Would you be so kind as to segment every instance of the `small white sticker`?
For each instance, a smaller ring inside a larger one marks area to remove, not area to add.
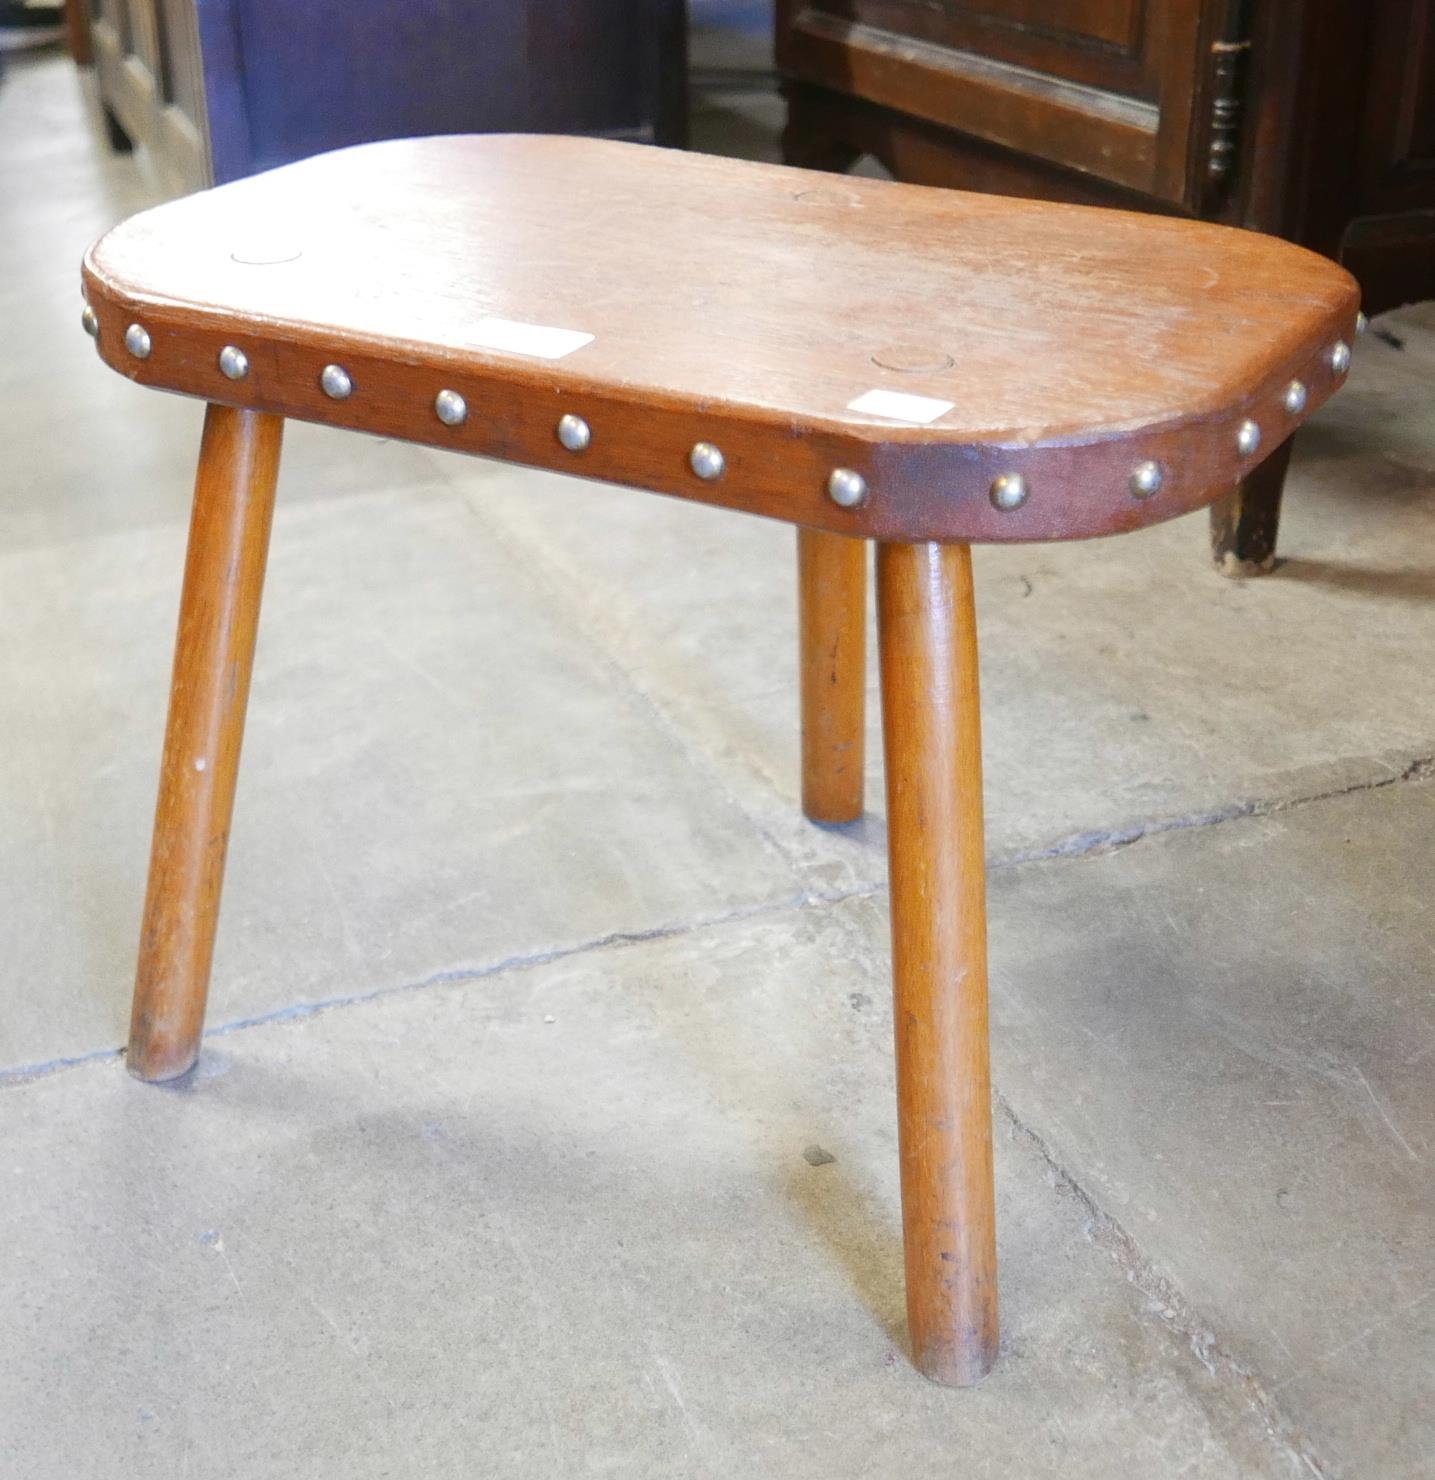
[[[955,403],[933,398],[881,389],[872,389],[848,403],[848,410],[920,425],[930,424],[952,409]]]
[[[560,359],[591,342],[595,336],[584,332],[486,317],[479,321],[473,333],[473,342],[479,347],[550,360]]]

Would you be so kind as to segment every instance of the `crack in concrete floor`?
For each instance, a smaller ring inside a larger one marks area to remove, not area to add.
[[[1045,1138],[1021,1116],[999,1087],[993,1089],[994,1113],[1041,1157],[1056,1191],[1079,1202],[1088,1219],[1088,1237],[1112,1258],[1146,1299],[1145,1317],[1157,1323],[1192,1353],[1213,1378],[1241,1396],[1258,1417],[1270,1440],[1319,1480],[1333,1480],[1338,1473],[1283,1410],[1279,1396],[1282,1384],[1271,1384],[1234,1354],[1208,1321],[1145,1252],[1140,1241],[1075,1172],[1061,1161]],[[452,984],[477,982],[526,968],[655,941],[699,934],[731,922],[777,916],[793,911],[827,908],[885,892],[884,883],[837,889],[809,889],[777,899],[649,929],[614,932],[566,947],[511,955],[479,967],[443,969],[416,980],[364,992],[294,1004],[272,1012],[216,1024],[205,1032],[206,1042],[252,1028],[293,1021],[394,996]],[[1341,796],[1430,781],[1435,773],[1435,756],[1416,758],[1398,774],[1294,798],[1250,803],[1211,814],[1158,820],[1142,827],[1106,834],[1085,834],[1034,854],[1020,854],[992,861],[993,869],[1095,857],[1172,832],[1217,827],[1229,822],[1295,810]],[[11,1086],[120,1056],[123,1050],[106,1050],[87,1055],[17,1068],[0,1074],[0,1085]]]
[[[485,980],[512,971],[647,941],[678,938],[738,920],[763,918],[818,906],[829,906],[886,893],[886,879],[840,888],[809,888],[771,900],[644,929],[611,932],[566,946],[512,954],[478,966],[445,968],[410,981],[381,986],[365,992],[328,996],[206,1026],[206,1041],[250,1028],[307,1018],[325,1012],[437,986]],[[1044,848],[987,860],[988,872],[1045,862],[1070,862],[1104,855],[1168,833],[1216,827],[1229,822],[1275,815],[1344,796],[1435,778],[1435,755],[1417,758],[1398,774],[1299,796],[1239,804],[1220,811],[1166,819],[1107,832],[1087,832]],[[0,1089],[123,1055],[123,1047],[0,1068]]]
[[[1374,777],[1302,795],[1241,802],[1220,809],[1142,823],[1116,829],[1085,832],[1044,847],[1012,854],[995,862],[991,867],[1007,867],[1029,862],[1087,857],[1107,853],[1164,833],[1204,828],[1247,818],[1271,816],[1338,797],[1383,789],[1400,783],[1425,781],[1435,774],[1435,752],[1412,759],[1401,772],[1381,777]]]
[[[1283,1448],[1319,1480],[1336,1480],[1336,1472],[1324,1463],[1311,1442],[1284,1413],[1278,1400],[1279,1386],[1268,1385],[1254,1369],[1239,1360],[1217,1336],[1210,1321],[1204,1319],[1183,1294],[1144,1253],[1138,1240],[1057,1157],[1045,1139],[1021,1118],[1000,1090],[993,1088],[994,1109],[1047,1165],[1054,1186],[1062,1193],[1076,1200],[1088,1215],[1088,1237],[1111,1256],[1128,1278],[1147,1298],[1147,1315],[1174,1335],[1214,1377],[1240,1391],[1257,1414],[1271,1442]]]

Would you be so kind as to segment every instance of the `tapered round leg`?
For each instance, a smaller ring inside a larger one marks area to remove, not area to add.
[[[127,1058],[129,1071],[145,1080],[166,1080],[187,1072],[197,1056],[202,1028],[269,539],[283,423],[277,416],[210,405],[206,415],[193,506]]]
[[[866,541],[799,527],[798,538],[803,801],[803,812],[815,821],[831,823],[849,822],[861,816],[864,803],[866,580]]]
[[[996,1360],[998,1333],[987,999],[984,853],[977,649],[970,556],[967,546],[883,544],[877,551],[879,629],[887,787],[900,1154],[909,1328],[916,1365],[931,1379],[955,1386],[978,1381]]]

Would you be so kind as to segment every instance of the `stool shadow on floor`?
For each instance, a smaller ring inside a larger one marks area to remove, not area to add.
[[[866,810],[855,822],[831,823],[804,819],[804,825],[816,832],[844,839],[885,862],[887,846],[887,824],[884,814]],[[885,806],[882,794],[882,778],[880,773],[875,777],[868,775],[867,787],[873,798],[873,806]]]
[[[777,1179],[786,1202],[798,1212],[809,1230],[842,1271],[862,1307],[873,1317],[895,1348],[911,1359],[912,1353],[906,1325],[902,1243],[899,1223],[883,1211],[838,1159],[814,1166],[798,1158],[782,1167]]]
[[[1435,567],[1378,567],[1347,563],[1296,558],[1281,561],[1273,574],[1277,579],[1311,584],[1364,596],[1409,602],[1426,603],[1435,602]]]
[[[818,1282],[822,1264],[834,1271],[897,1351],[913,1356],[906,1318],[902,1227],[895,1183],[884,1196],[879,1171],[896,1153],[895,1136],[872,1142],[871,1126],[889,1124],[896,1087],[884,1079],[885,1091],[866,1081],[869,1064],[891,1062],[891,1009],[882,987],[854,994],[850,987],[885,981],[885,951],[869,962],[871,946],[859,929],[816,906],[787,926],[784,969],[759,979],[749,964],[762,958],[764,926],[749,940],[694,939],[668,959],[664,989],[654,1000],[654,1028],[667,1050],[734,1121],[746,1123],[745,1138],[770,1193],[813,1242],[812,1277]],[[827,1009],[794,1018],[783,1004],[797,988],[783,978],[818,970],[834,957],[857,957],[851,977],[833,983]],[[884,830],[880,819],[870,815],[832,830],[865,837],[864,829]],[[731,981],[751,981],[747,991],[734,999]]]
[[[105,1166],[124,1241],[109,1228],[87,1230],[92,1256],[115,1288],[130,1288],[148,1251],[182,1241],[187,1271],[239,1327],[282,1325],[310,1358],[349,1359],[361,1346],[380,1372],[416,1342],[435,1356],[465,1349],[477,1327],[494,1350],[532,1342],[534,1358],[559,1373],[565,1311],[591,1277],[616,1305],[635,1304],[625,1341],[681,1312],[670,1333],[679,1348],[734,1299],[729,1288],[754,1258],[729,1238],[733,1191],[749,1190],[735,1216],[766,1225],[768,1249],[757,1261],[834,1296],[817,1257],[794,1256],[814,1231],[893,1347],[908,1357],[900,1221],[845,1167],[841,1128],[819,1112],[787,1107],[786,1090],[767,1097],[779,1124],[734,1126],[720,1087],[711,1114],[692,1115],[710,1088],[654,1114],[633,1105],[622,1085],[652,1074],[675,1036],[665,1028],[636,1050],[620,1029],[609,1048],[565,1046],[562,1079],[582,1086],[583,1113],[562,1091],[534,1094],[529,1087],[548,1027],[525,1030],[508,1005],[481,1004],[466,993],[448,1008],[487,1050],[440,1067],[423,1087],[385,1061],[383,1039],[420,1012],[419,1001],[380,1013],[373,1045],[351,1040],[316,1066],[293,1041],[231,1051],[209,1039],[197,1070],[152,1093],[126,1092],[107,1127]],[[744,1342],[748,1325],[776,1334],[809,1309],[808,1293],[793,1291],[724,1324],[717,1344]],[[710,1170],[735,1133],[769,1177]],[[840,1159],[813,1165],[802,1157],[803,1136],[830,1135]],[[145,1320],[178,1320],[168,1296],[146,1307]],[[191,1101],[182,1119],[156,1106],[171,1095]],[[801,1223],[790,1238],[781,1233],[785,1209],[797,1209]],[[693,1133],[676,1153],[664,1144],[684,1126]],[[646,1157],[629,1154],[647,1133],[656,1138]],[[463,1269],[461,1296],[441,1273]],[[689,1288],[698,1268],[706,1271],[705,1293]],[[283,1313],[296,1302],[315,1316]]]

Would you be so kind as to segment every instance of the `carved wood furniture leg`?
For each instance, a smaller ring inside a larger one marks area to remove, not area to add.
[[[884,743],[886,759],[899,1133],[908,1315],[914,1361],[928,1378],[950,1385],[974,1384],[991,1368],[997,1354],[998,1330],[987,1001],[984,847],[976,632],[970,554],[967,544],[879,544],[876,554]]]
[[[801,527],[797,529],[799,581],[799,622],[803,811],[814,821],[828,823],[850,822],[861,816],[864,803],[866,579],[866,541]]]
[[[210,404],[206,414],[193,505],[127,1059],[129,1072],[151,1082],[178,1077],[194,1064],[201,1035],[269,539],[283,425],[279,416]]]
[[[128,154],[133,152],[134,142],[118,117],[108,106],[101,108],[107,139],[111,149],[116,153]]]
[[[1233,578],[1245,578],[1268,573],[1274,565],[1282,495],[1295,437],[1290,437],[1261,464],[1245,477],[1230,494],[1210,507],[1210,531],[1213,557],[1219,572]]]
[[[861,150],[831,133],[828,121],[808,106],[804,90],[794,85],[787,88],[788,114],[781,140],[782,159],[785,164],[824,172],[847,173],[861,156]]]

